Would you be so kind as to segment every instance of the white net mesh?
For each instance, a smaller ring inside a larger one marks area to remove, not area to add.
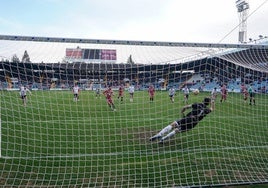
[[[268,183],[268,102],[267,98],[268,76],[268,44],[248,45],[177,43],[138,41],[116,41],[27,37],[1,36],[0,45],[0,52],[1,128],[1,186],[6,187],[138,187],[157,187],[188,186],[195,187],[263,183]],[[200,121],[194,128],[187,126],[188,131],[184,131],[185,125],[178,120],[183,117],[180,110],[186,105],[202,102],[204,97],[212,97],[211,92],[216,89],[215,109]],[[171,131],[172,123],[177,120],[182,125],[177,127],[179,132],[173,136]],[[27,98],[21,96],[21,87],[28,88]],[[222,86],[226,86],[227,96],[221,95]],[[154,96],[150,96],[149,87],[154,86]],[[129,89],[134,86],[134,94],[132,100]],[[113,91],[112,100],[110,100],[108,86]],[[189,99],[185,98],[186,86],[189,90]],[[173,87],[176,93],[172,99],[170,92]],[[79,87],[79,92],[75,96],[75,85]],[[149,140],[153,135],[157,135],[157,139]],[[160,144],[161,138],[167,138]],[[119,87],[123,87],[121,95]]]

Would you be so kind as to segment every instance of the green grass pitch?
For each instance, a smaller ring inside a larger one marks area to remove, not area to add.
[[[267,181],[268,173],[268,95],[256,94],[256,106],[244,103],[241,94],[230,93],[226,102],[220,103],[218,98],[216,104],[216,110],[205,118],[192,130],[177,135],[162,145],[151,143],[147,140],[159,130],[173,121],[181,117],[180,111],[184,104],[182,93],[178,92],[175,98],[175,103],[171,103],[168,97],[168,93],[164,91],[157,91],[153,104],[149,102],[148,92],[136,90],[133,103],[129,102],[129,97],[126,91],[123,104],[115,96],[114,99],[117,110],[115,113],[109,109],[103,96],[95,99],[95,93],[91,91],[82,91],[79,102],[73,102],[71,91],[33,91],[29,97],[27,107],[23,107],[18,92],[1,91],[1,156],[0,161],[1,177],[0,184],[13,187],[21,185],[51,187],[153,187],[159,187],[234,184]],[[201,101],[209,93],[201,93],[197,95],[191,95],[189,103]]]

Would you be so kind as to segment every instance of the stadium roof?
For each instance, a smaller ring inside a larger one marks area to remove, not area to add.
[[[66,47],[67,48],[75,48],[78,46],[82,48],[101,49],[116,49],[117,53],[117,59],[116,63],[126,63],[130,55],[135,63],[140,64],[178,64],[209,57],[220,56],[227,53],[227,54],[246,49],[253,49],[268,50],[268,44],[222,44],[200,43],[171,42],[151,41],[112,40],[92,39],[62,38],[46,37],[26,36],[0,35],[0,44],[1,48],[0,53],[0,58],[12,60],[11,59],[15,53],[20,59],[26,49],[32,62],[39,63],[43,62],[46,63],[56,63],[64,61]]]

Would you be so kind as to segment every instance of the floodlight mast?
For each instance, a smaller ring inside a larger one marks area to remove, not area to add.
[[[239,18],[239,30],[238,41],[241,43],[246,43],[247,37],[247,20],[249,8],[249,2],[248,4],[247,0],[236,0],[236,5]]]

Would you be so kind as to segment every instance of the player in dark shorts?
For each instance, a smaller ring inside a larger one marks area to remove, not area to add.
[[[118,95],[118,99],[121,99],[121,102],[123,102],[124,93],[124,89],[123,85],[121,85],[119,86]]]
[[[153,141],[157,139],[160,139],[160,143],[162,143],[167,139],[172,137],[177,133],[184,132],[190,130],[196,126],[206,115],[213,111],[213,109],[208,107],[211,103],[211,99],[209,98],[204,98],[203,102],[201,103],[196,103],[189,105],[184,106],[180,112],[184,115],[185,110],[192,108],[192,109],[193,110],[188,113],[184,117],[173,122],[169,125],[164,128],[158,133],[152,137],[151,136],[150,141]]]
[[[20,89],[20,96],[23,102],[23,105],[26,106],[27,100],[27,92],[29,92],[31,96],[31,93],[29,89],[25,86],[21,86]]]
[[[249,89],[248,87],[248,92],[250,97],[250,101],[249,105],[252,105],[252,102],[255,106],[255,92],[253,88],[252,89],[252,85],[250,85]]]

